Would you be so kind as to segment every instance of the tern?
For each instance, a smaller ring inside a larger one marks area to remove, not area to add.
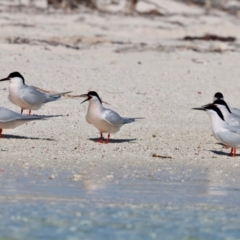
[[[30,116],[25,114],[21,114],[10,110],[6,108],[0,107],[0,139],[2,136],[2,129],[12,129],[17,127],[30,121],[41,120],[52,116],[42,116],[32,115]]]
[[[216,100],[212,103],[215,105],[219,108],[223,115],[225,120],[229,125],[239,127],[240,125],[240,116],[234,113],[233,114],[229,107],[227,103],[222,99],[217,99],[219,100]]]
[[[134,122],[135,120],[140,118],[126,118],[122,117],[116,112],[112,110],[104,108],[102,104],[102,101],[98,94],[94,91],[91,91],[86,94],[84,94],[80,95],[80,97],[86,98],[82,103],[89,101],[88,110],[86,116],[86,121],[91,124],[95,126],[100,132],[100,138],[97,142],[103,143],[108,143],[110,138],[110,134],[118,132],[123,125]],[[103,133],[108,133],[108,136],[106,141],[104,142],[103,137]]]
[[[216,105],[212,104],[209,104],[205,105],[200,108],[193,108],[193,110],[201,110],[206,111],[209,115],[211,119],[212,129],[213,134],[216,139],[226,145],[231,147],[231,151],[229,155],[230,156],[236,156],[236,149],[240,149],[240,130],[238,127],[230,126],[225,120],[223,115],[221,111]]]
[[[223,94],[221,92],[217,92],[217,94],[216,92],[213,98],[213,102],[217,100],[224,100],[225,101]],[[232,114],[233,113],[237,115],[240,116],[240,109],[236,108],[233,108],[229,107],[229,108]]]
[[[66,92],[51,94],[47,94],[43,92],[39,91],[34,87],[32,86],[28,86],[25,82],[24,77],[18,72],[11,72],[7,78],[5,78],[1,79],[0,81],[5,81],[9,80],[10,81],[9,88],[9,95],[8,97],[11,102],[21,108],[21,112],[22,114],[24,109],[30,110],[29,111],[29,115],[31,115],[31,111],[40,109],[43,104],[54,101],[60,98],[62,94],[66,94],[71,92]]]

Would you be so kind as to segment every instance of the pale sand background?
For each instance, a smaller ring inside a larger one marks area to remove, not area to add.
[[[0,45],[1,79],[13,71],[19,71],[24,75],[27,84],[54,91],[65,91],[72,90],[76,94],[83,94],[90,90],[96,90],[103,99],[112,105],[108,107],[127,117],[144,117],[145,119],[123,127],[120,132],[112,136],[112,141],[107,145],[98,144],[88,139],[100,137],[97,129],[86,123],[85,116],[88,103],[80,105],[81,99],[67,99],[45,105],[41,110],[33,112],[37,114],[64,114],[68,116],[28,124],[12,130],[4,130],[4,136],[1,140],[1,153],[0,164],[3,177],[47,170],[56,179],[61,177],[60,172],[65,171],[68,177],[75,180],[90,179],[97,182],[112,181],[124,178],[149,177],[163,178],[167,181],[174,180],[205,179],[211,182],[239,182],[240,155],[232,159],[226,155],[230,151],[222,148],[211,135],[210,120],[206,113],[191,110],[191,108],[210,103],[215,92],[222,91],[229,106],[240,107],[240,53],[240,31],[239,18],[220,11],[210,11],[207,16],[202,9],[169,1],[162,1],[162,6],[173,15],[166,17],[148,17],[105,14],[89,11],[64,14],[58,11],[47,12],[40,10],[9,8],[1,2],[0,23]],[[202,35],[206,33],[218,34],[222,36],[233,36],[238,38],[235,43],[205,42],[186,42],[179,39],[187,35]],[[21,110],[8,101],[8,82],[0,83],[0,105],[16,111]],[[153,153],[170,158],[152,158]],[[198,49],[194,52],[191,48]]]

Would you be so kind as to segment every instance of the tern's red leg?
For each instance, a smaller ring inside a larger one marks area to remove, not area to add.
[[[236,148],[231,148],[231,152],[230,152],[229,156],[235,157],[236,155]]]
[[[234,154],[233,152],[235,158],[236,154],[236,148],[234,148]]]
[[[108,144],[109,143],[110,135],[109,133],[108,136],[108,137],[106,141],[105,140],[105,144]]]
[[[21,108],[21,115],[23,112],[23,108]]]
[[[2,138],[2,129],[0,129],[0,138]]]
[[[100,133],[100,137],[99,140],[98,140],[95,142],[103,143],[103,135],[104,134]]]
[[[29,110],[29,115],[31,115],[31,110]]]
[[[231,148],[231,153],[230,151],[229,156],[232,156],[233,154],[233,148]]]

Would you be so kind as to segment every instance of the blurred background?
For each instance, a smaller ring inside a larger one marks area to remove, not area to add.
[[[0,41],[12,44],[29,44],[55,46],[63,46],[77,50],[84,49],[94,46],[111,45],[115,52],[122,52],[148,50],[165,51],[169,52],[173,51],[190,50],[201,52],[216,52],[239,51],[239,44],[238,40],[240,35],[239,22],[240,0],[234,0],[118,0],[1,0],[0,5],[0,22],[2,30]],[[30,29],[38,31],[33,36]],[[58,29],[53,24],[59,24]]]
[[[148,4],[156,8],[156,14],[158,10],[162,14],[166,14],[161,7],[162,2],[168,2],[165,0],[11,0],[7,1],[2,0],[0,5],[14,5],[20,7],[34,7],[51,8],[67,10],[74,10],[78,9],[82,7],[86,7],[91,9],[103,11],[109,6],[113,6],[123,12],[130,14],[138,12],[139,5]],[[214,8],[219,9],[230,12],[233,14],[237,14],[240,8],[240,0],[175,0],[189,5],[197,5],[206,8]]]

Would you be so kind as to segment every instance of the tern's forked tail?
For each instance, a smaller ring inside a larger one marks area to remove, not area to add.
[[[43,103],[45,103],[57,100],[57,99],[61,98],[62,95],[67,94],[73,92],[71,91],[67,91],[69,92],[64,92],[58,93],[48,94],[48,96],[45,102]]]
[[[141,117],[137,117],[139,118],[123,118],[124,122],[123,120],[123,124],[126,124],[134,122],[137,120],[141,119],[145,119]]]

